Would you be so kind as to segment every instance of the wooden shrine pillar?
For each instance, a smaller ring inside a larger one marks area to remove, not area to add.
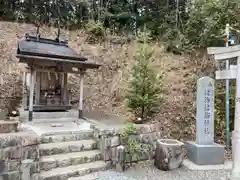
[[[40,95],[41,81],[41,72],[37,72],[35,73],[36,75],[36,87],[35,100],[35,104],[39,105],[40,103]]]
[[[23,83],[22,86],[23,86],[22,89],[22,107],[25,107],[26,103],[25,91],[26,85],[27,72],[25,71],[23,71],[23,75],[22,79],[23,77],[22,82]]]
[[[83,83],[84,73],[86,72],[82,71],[81,70],[80,77],[80,91],[79,106],[79,111],[78,115],[79,119],[82,119],[83,117]]]
[[[33,108],[34,98],[33,100],[34,96],[34,91],[35,83],[36,73],[35,68],[34,70],[32,66],[31,68],[31,70],[30,77],[31,75],[30,82],[30,87],[29,102],[29,113],[28,120],[31,121],[32,121],[33,115]]]
[[[63,82],[62,86],[63,92],[63,99],[64,105],[69,105],[68,96],[68,82],[67,84],[68,78],[68,74],[67,73],[63,73],[63,77],[62,75],[63,81],[61,82]]]

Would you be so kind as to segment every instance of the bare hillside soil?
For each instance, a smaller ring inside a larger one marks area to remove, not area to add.
[[[129,70],[131,66],[134,54],[137,49],[137,43],[134,41],[124,44],[113,43],[108,40],[101,44],[88,44],[86,41],[86,34],[80,31],[71,31],[61,30],[62,39],[69,39],[69,46],[82,55],[88,57],[90,61],[96,62],[104,65],[98,70],[89,70],[84,81],[85,87],[85,110],[90,111],[94,110],[109,114],[114,114],[129,117],[130,115],[127,110],[124,99],[127,79],[129,76]],[[164,103],[161,112],[154,117],[151,122],[158,122],[167,136],[182,137],[192,135],[195,129],[195,102],[194,93],[190,87],[194,76],[194,68],[189,57],[179,56],[165,53],[163,46],[156,44],[151,44],[155,52],[154,56],[156,60],[155,68],[160,73],[164,73],[164,87],[165,91],[164,98]],[[0,70],[1,76],[5,72],[18,74],[18,77],[12,78],[21,80],[20,71],[23,65],[19,65],[14,55],[16,53],[17,43],[20,39],[24,38],[25,33],[36,33],[36,27],[29,24],[22,24],[6,22],[0,22]],[[48,27],[42,27],[40,30],[42,37],[48,37],[55,38],[56,29]],[[72,85],[72,89],[75,94],[78,94],[78,76],[71,75],[68,80]],[[5,89],[16,89],[12,85],[6,86],[2,85],[0,91],[1,95]]]

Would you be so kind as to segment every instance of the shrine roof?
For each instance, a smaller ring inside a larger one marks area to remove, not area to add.
[[[27,35],[26,33],[25,39],[20,41],[18,45],[17,54],[18,55],[23,55],[35,57],[40,57],[53,58],[57,60],[58,59],[69,61],[69,60],[80,61],[87,61],[87,58],[78,55],[74,50],[69,47],[67,41],[63,41],[55,40],[44,38],[32,36]]]

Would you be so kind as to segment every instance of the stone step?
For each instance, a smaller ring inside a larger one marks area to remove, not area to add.
[[[128,176],[126,176],[122,173],[114,171],[109,170],[107,171],[100,171],[94,172],[86,175],[75,177],[71,177],[67,179],[70,180],[101,180],[99,179],[104,180],[136,180],[135,178]]]
[[[106,170],[106,169],[110,168],[110,162],[99,161],[95,161],[90,163],[77,165],[65,167],[57,168],[46,171],[40,172],[39,179],[40,180],[66,180],[71,177],[73,177],[82,176],[93,172]]]
[[[71,177],[67,180],[95,180],[99,177],[99,173],[101,172],[94,172],[83,176],[75,177]]]
[[[93,136],[93,130],[85,130],[85,131],[70,133],[72,134],[59,135],[55,135],[45,136],[41,137],[41,142],[44,143],[55,143],[71,141],[86,140],[91,139]]]
[[[98,150],[94,150],[90,151],[87,151],[70,153],[53,155],[48,156],[44,156],[40,158],[40,164],[39,162],[40,170],[43,170],[47,171],[51,169],[60,167],[64,167],[68,166],[81,164],[88,163],[95,161],[101,160],[101,152]]]
[[[50,155],[67,153],[84,151],[88,150],[92,150],[97,148],[97,142],[93,140],[82,140],[80,141],[72,141],[56,143],[40,144],[39,146],[40,156],[46,156]]]

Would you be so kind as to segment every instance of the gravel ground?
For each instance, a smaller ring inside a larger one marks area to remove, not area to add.
[[[98,180],[226,180],[230,178],[230,170],[207,171],[194,171],[188,170],[183,167],[173,171],[169,171],[169,172],[159,170],[154,167],[152,161],[147,161],[149,162],[143,162],[139,163],[133,167],[128,169],[123,173],[118,174],[120,173],[115,174],[113,171],[103,172],[103,174],[99,176]]]

